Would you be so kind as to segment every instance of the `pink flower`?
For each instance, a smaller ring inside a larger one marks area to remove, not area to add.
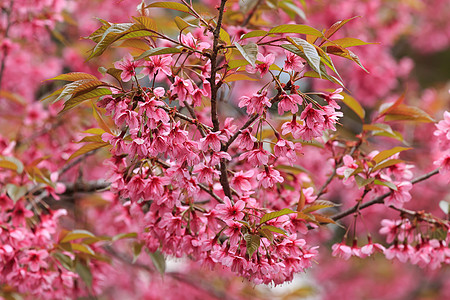
[[[234,204],[232,204],[229,198],[225,196],[223,204],[218,204],[215,209],[217,213],[218,216],[229,220],[240,220],[244,217],[245,213],[244,215],[245,202],[241,200],[239,200]]]
[[[368,239],[368,244],[362,247],[361,250],[362,257],[370,256],[376,252],[384,253],[385,249],[386,251],[385,247],[380,244],[376,243],[372,243],[372,240],[370,236]]]
[[[122,70],[121,77],[121,78],[124,82],[128,82],[131,78],[132,77],[136,75],[135,69],[143,64],[142,63],[141,61],[134,61],[133,56],[132,58],[131,54],[127,53],[123,58],[122,60],[114,63],[115,68],[121,70]]]
[[[141,74],[146,74],[144,75],[152,76],[156,74],[161,71],[162,72],[168,76],[172,75],[171,74],[171,72],[170,65],[171,67],[172,60],[171,56],[167,55],[158,55],[154,56],[150,56],[149,61],[145,61],[143,64],[144,68],[142,69]],[[152,78],[149,79],[152,80]]]
[[[345,155],[343,158],[343,160],[344,166],[338,168],[336,171],[337,174],[343,176],[347,179],[358,167],[358,165],[356,164],[354,159],[349,155]]]
[[[282,134],[284,135],[288,135],[286,134],[291,133],[294,138],[297,139],[300,137],[300,132],[302,128],[302,127],[296,120],[296,115],[293,115],[293,120],[289,122],[284,123],[281,128],[282,130]]]
[[[444,137],[448,140],[450,140],[450,113],[449,111],[445,111],[444,114],[444,119],[437,123],[436,125],[437,129],[434,133],[435,136]]]
[[[292,94],[288,95],[287,94],[283,94],[282,96],[281,94],[281,99],[278,105],[278,112],[281,116],[284,112],[289,111],[294,114],[298,112],[298,105],[301,105],[303,101],[302,97],[296,94]]]
[[[336,90],[329,94],[319,94],[319,96],[325,99],[328,103],[328,105],[336,109],[339,109],[340,107],[336,102],[336,100],[342,100],[344,99],[344,95],[343,97],[340,93],[344,90],[341,88],[336,89]]]
[[[240,149],[249,150],[253,149],[254,145],[254,144],[257,140],[251,133],[251,129],[246,128],[240,135],[239,135],[235,142]]]
[[[391,195],[386,198],[384,202],[387,206],[391,205],[398,208],[402,208],[404,203],[410,201],[411,197],[409,190],[411,190],[412,186],[411,182],[404,181],[396,184],[397,188],[397,191],[392,191]]]
[[[302,145],[299,143],[294,144],[293,142],[283,139],[280,138],[274,147],[274,152],[275,156],[280,157],[286,157],[289,161],[292,164],[297,158],[296,150],[297,151],[301,151]]]
[[[217,178],[220,174],[220,172],[210,167],[205,165],[202,163],[201,165],[195,166],[193,172],[198,173],[198,174],[197,178],[199,182],[205,182],[208,184],[212,185],[214,181],[214,178]]]
[[[217,152],[220,151],[221,147],[221,141],[226,142],[227,140],[228,139],[219,132],[210,132],[208,135],[203,138],[200,139],[200,149],[203,151],[207,151],[210,147],[213,151]]]
[[[303,110],[300,116],[301,119],[305,120],[305,125],[310,128],[312,128],[316,127],[315,123],[323,124],[324,120],[323,114],[324,116],[325,112],[312,108],[312,103],[309,103],[307,107]]]
[[[265,90],[261,93],[255,94],[251,97],[246,96],[242,96],[240,99],[238,106],[242,108],[243,106],[247,107],[247,113],[250,114],[256,113],[258,114],[262,114],[264,110],[268,108],[272,105],[268,97],[267,96],[267,90]]]
[[[284,70],[287,71],[293,71],[298,72],[302,71],[306,62],[299,56],[289,51],[285,50],[286,58],[284,66]]]
[[[248,65],[246,67],[246,71],[249,73],[253,74],[259,71],[262,78],[268,71],[270,66],[274,63],[275,59],[275,58],[274,54],[271,54],[271,53],[266,56],[265,56],[260,53],[258,53],[257,58],[257,63],[255,67]]]
[[[323,129],[329,129],[335,131],[336,131],[336,129],[334,125],[337,123],[338,119],[339,118],[343,116],[343,113],[341,112],[336,112],[334,108],[330,106],[326,106],[322,108],[325,113],[323,117],[324,117]]]
[[[386,219],[383,219],[381,222],[382,227],[379,231],[379,233],[383,235],[387,235],[386,239],[387,243],[390,243],[394,240],[397,235],[399,231],[400,226],[402,222],[401,220],[394,221]]]
[[[450,151],[446,151],[448,152],[441,154],[441,156],[437,160],[432,163],[440,168],[439,171],[440,174],[447,177],[450,182]]]
[[[341,244],[334,244],[332,247],[332,254],[334,257],[338,256],[344,259],[344,260],[348,260],[352,255],[352,248],[344,244],[340,243]]]
[[[186,80],[181,78],[177,76],[175,76],[174,82],[171,86],[170,89],[171,93],[177,97],[180,104],[180,106],[184,106],[183,102],[187,100],[188,95],[192,95],[194,91],[194,87],[191,81],[191,80],[186,79]]]
[[[257,179],[261,184],[264,188],[268,188],[274,186],[274,184],[283,182],[284,178],[281,176],[279,171],[273,168],[273,166],[265,166],[265,171],[260,173],[257,175]]]
[[[246,172],[242,171],[239,171],[235,173],[232,180],[231,181],[232,186],[239,192],[241,192],[241,193],[250,191],[252,188],[251,180],[253,177],[255,172],[252,170],[250,170]]]
[[[261,147],[252,150],[244,153],[239,156],[239,160],[247,160],[250,165],[255,166],[262,165],[266,165],[268,164],[269,156],[273,156],[272,155]]]
[[[45,250],[26,250],[28,251],[24,251],[25,256],[20,259],[20,263],[24,265],[27,265],[30,271],[33,272],[38,272],[42,266],[42,268],[47,268],[48,266],[47,262],[45,260],[49,255],[47,251]]]

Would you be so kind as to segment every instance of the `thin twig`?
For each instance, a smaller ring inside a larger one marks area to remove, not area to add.
[[[363,209],[371,206],[375,204],[379,204],[384,203],[384,199],[391,195],[393,191],[392,190],[382,195],[377,197],[372,200],[360,205],[358,209]],[[335,221],[343,218],[357,211],[358,207],[357,205],[353,207],[340,213],[336,214],[331,217],[331,219]],[[439,173],[439,168],[438,168],[411,181],[412,184],[415,184],[425,180]],[[392,207],[390,206],[390,208],[394,208]]]

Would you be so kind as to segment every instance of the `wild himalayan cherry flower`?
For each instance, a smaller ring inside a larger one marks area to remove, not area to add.
[[[279,171],[273,168],[273,166],[267,166],[269,167],[265,167],[265,171],[262,172],[257,175],[257,180],[260,181],[261,185],[265,188],[271,187],[278,182],[280,183],[284,181],[284,178],[281,176]]]
[[[241,108],[245,106],[247,107],[247,113],[250,114],[256,113],[258,114],[262,114],[265,109],[271,107],[272,104],[267,96],[267,90],[265,90],[261,93],[253,94],[253,96],[252,97],[244,96],[240,97],[239,107]]]
[[[324,127],[322,128],[327,129],[329,129],[333,131],[336,131],[336,129],[334,125],[337,123],[338,119],[339,118],[343,116],[343,113],[341,112],[336,112],[334,108],[330,106],[324,106],[322,110],[326,113],[323,115],[324,119],[324,124],[323,122]]]
[[[242,153],[239,157],[239,160],[247,160],[248,163],[253,166],[263,165],[267,165],[268,164],[269,156],[273,156],[272,154],[265,150],[261,147],[259,147],[255,149],[247,152]]]
[[[274,63],[275,59],[275,55],[273,54],[269,54],[266,56],[260,53],[258,53],[257,58],[257,63],[255,67],[248,65],[246,67],[246,71],[249,73],[253,74],[257,72],[259,70],[262,78],[268,71],[270,66]]]
[[[391,259],[396,258],[400,261],[404,263],[411,257],[413,257],[414,253],[415,252],[413,247],[406,243],[400,244],[397,243],[399,242],[395,242],[390,248],[386,249],[384,253],[386,258],[389,260],[393,260]]]
[[[446,176],[450,182],[450,151],[446,152],[447,153],[442,154],[438,160],[434,161],[434,165],[440,167],[439,172],[442,175]]]
[[[135,69],[140,66],[141,66],[143,62],[141,61],[134,61],[133,56],[132,58],[131,54],[127,53],[123,58],[121,61],[118,61],[114,63],[115,68],[121,70],[122,70],[121,77],[121,78],[124,82],[128,82],[132,77],[136,75]]]
[[[254,174],[254,170],[250,170],[245,172],[243,171],[239,171],[235,173],[231,181],[231,185],[239,192],[241,192],[241,193],[250,191],[252,188],[251,179],[253,178]]]
[[[21,258],[20,263],[24,265],[28,266],[29,270],[33,272],[38,272],[42,266],[42,268],[47,268],[48,266],[47,262],[45,260],[49,255],[47,251],[45,250],[26,250],[28,251],[24,251],[25,256]]]
[[[334,257],[338,256],[344,259],[344,260],[348,260],[352,255],[352,248],[342,243],[338,244],[334,244],[332,247],[332,254]]]
[[[201,150],[206,152],[210,147],[213,151],[217,152],[220,151],[221,147],[221,141],[226,142],[227,140],[228,139],[219,132],[211,132],[203,138],[200,139],[200,148]]]
[[[358,165],[356,164],[354,159],[349,155],[345,155],[343,158],[343,160],[344,166],[338,168],[336,171],[337,174],[343,176],[347,179],[353,172],[355,170],[358,168]]]
[[[235,142],[240,149],[250,150],[254,148],[254,143],[258,140],[251,134],[251,130],[247,129],[245,129],[238,137]]]
[[[371,237],[368,237],[368,244],[362,247],[361,246],[361,251],[362,257],[365,257],[370,256],[376,252],[384,253],[385,249],[386,251],[385,247],[378,243],[372,243],[372,241]]]
[[[302,124],[301,126],[296,120],[296,115],[293,115],[293,120],[289,122],[284,123],[281,128],[282,130],[282,134],[284,135],[288,135],[286,134],[291,133],[294,138],[297,139],[300,137],[300,132],[302,128]]]
[[[209,43],[205,42],[201,42],[199,43],[195,37],[190,32],[185,35],[183,34],[180,35],[180,41],[182,44],[192,48],[201,52],[202,51],[205,49],[210,47]]]
[[[192,94],[194,91],[194,87],[192,82],[188,79],[183,79],[177,76],[175,76],[174,82],[171,86],[170,90],[172,94],[172,95],[176,95],[179,100],[180,106],[184,106],[183,102],[187,100],[187,96]]]
[[[239,200],[234,204],[232,204],[229,198],[225,196],[224,199],[224,203],[222,204],[218,204],[215,209],[217,216],[227,220],[242,220],[243,216],[245,215],[243,211],[245,207],[245,202],[241,200]]]
[[[391,195],[385,199],[385,204],[388,206],[392,205],[393,206],[399,208],[403,207],[403,203],[410,201],[411,197],[409,190],[411,190],[412,186],[411,182],[404,181],[396,184],[397,188],[397,191],[392,191]]]
[[[296,94],[292,94],[288,95],[284,94],[280,96],[281,99],[278,105],[278,112],[281,116],[284,112],[289,111],[294,114],[298,112],[298,105],[301,105],[303,101],[302,97]]]
[[[305,197],[305,202],[306,204],[310,204],[314,202],[316,200],[317,196],[314,195],[314,189],[313,187],[309,187],[305,189],[302,189],[303,194]]]
[[[436,125],[437,129],[434,133],[435,136],[442,136],[446,138],[448,140],[450,140],[450,113],[449,111],[445,111],[444,114],[444,119],[437,123]]]
[[[283,139],[280,138],[277,142],[274,147],[274,153],[276,157],[284,157],[288,159],[291,164],[297,159],[297,156],[296,151],[301,151],[302,148],[300,143],[294,143],[290,141]]]
[[[172,61],[172,59],[170,55],[158,55],[154,56],[150,56],[149,61],[145,61],[143,64],[143,68],[141,72],[141,74],[146,74],[144,75],[152,76],[156,74],[161,71],[162,72],[168,76],[172,75],[171,74],[171,70],[170,68]],[[152,80],[152,78],[149,79]]]
[[[197,180],[200,182],[204,182],[211,185],[213,184],[214,178],[217,178],[220,174],[220,172],[216,170],[211,167],[207,166],[202,163],[201,164],[194,167],[193,172],[198,173]]]
[[[319,94],[319,96],[325,99],[330,106],[336,109],[339,109],[340,107],[336,102],[336,100],[343,100],[344,98],[345,97],[340,94],[343,90],[342,88],[338,88],[333,92],[329,94]]]
[[[298,72],[302,71],[306,62],[299,56],[289,51],[285,50],[286,58],[284,66],[284,70],[287,71],[293,71]]]
[[[305,109],[301,112],[300,118],[305,121],[305,125],[310,128],[312,128],[317,127],[316,123],[321,124],[323,124],[324,120],[324,119],[323,115],[326,113],[321,110],[317,110],[313,108],[312,107],[312,103],[309,103]]]

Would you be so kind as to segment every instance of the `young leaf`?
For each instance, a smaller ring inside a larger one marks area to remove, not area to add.
[[[83,244],[73,243],[71,243],[72,250],[74,250],[87,254],[91,255],[95,255],[95,253],[92,249],[92,248],[87,245]]]
[[[386,114],[385,113],[384,121],[391,121],[408,120],[418,122],[422,122],[426,123],[435,122],[435,120],[424,111],[418,108],[419,107],[408,106],[404,104],[399,104],[398,106],[394,107]]]
[[[95,76],[90,74],[79,72],[71,72],[73,73],[62,74],[47,80],[55,80],[72,81],[76,81],[85,79],[94,80],[99,80]]]
[[[258,47],[256,43],[251,42],[243,46],[242,46],[236,42],[234,44],[239,51],[246,60],[254,67],[255,67],[258,51]]]
[[[141,252],[144,245],[142,244],[144,243],[134,242],[132,247],[133,253],[133,259],[132,263],[134,264],[137,260]]]
[[[80,261],[78,258],[75,263],[75,268],[80,277],[86,285],[87,286],[90,288],[92,287],[93,276],[88,266],[81,262]]]
[[[224,42],[225,42],[226,45],[230,45],[231,43],[230,35],[222,28],[220,30],[220,39]]]
[[[20,199],[27,194],[28,190],[25,186],[18,186],[14,184],[10,184],[10,183],[6,185],[6,191],[8,195],[13,201],[15,203]]]
[[[250,234],[246,234],[244,237],[244,238],[246,242],[247,253],[249,256],[249,258],[251,258],[253,254],[257,251],[260,245],[260,241],[261,237],[258,235]]]
[[[232,60],[228,62],[228,70],[234,69],[237,68],[248,65],[250,63],[246,60]]]
[[[287,236],[287,232],[283,229],[270,225],[265,225],[260,228],[262,229],[266,229],[272,232],[273,232],[285,235]]]
[[[412,149],[413,148],[398,147],[394,147],[394,148],[387,150],[382,151],[376,155],[373,159],[377,164],[381,162],[395,154],[400,152]]]
[[[303,39],[292,37],[294,38],[288,37],[287,36],[287,40],[293,44],[296,47],[303,53],[304,53],[306,59],[308,63],[314,71],[316,71],[321,77],[321,67],[320,69],[321,60],[317,50],[314,46]]]
[[[280,25],[273,28],[268,32],[269,34],[276,33],[294,33],[310,35],[321,37],[323,36],[322,32],[314,28],[307,25],[286,24],[284,25]]]
[[[83,146],[71,155],[67,161],[68,162],[77,157],[82,155],[86,153],[100,148],[105,147],[111,145],[108,143],[104,142],[102,143],[90,143]]]
[[[371,183],[376,179],[372,177],[365,179],[367,178],[364,178],[359,175],[355,175],[354,177],[357,184],[359,188],[363,187]]]
[[[104,88],[99,88],[80,95],[69,99],[69,100],[65,102],[64,107],[64,109],[60,112],[62,113],[78,105],[87,100],[100,97],[101,96],[107,95],[111,95],[112,93],[110,89]]]
[[[241,40],[254,37],[258,37],[263,36],[267,34],[268,34],[268,32],[263,30],[255,30],[250,32],[249,32],[241,36]]]
[[[372,170],[372,171],[376,171],[382,169],[387,168],[400,163],[402,163],[405,161],[398,159],[392,159],[376,165]]]
[[[85,238],[95,238],[95,235],[90,232],[86,230],[74,230],[69,232],[68,232],[60,242],[61,243],[65,243],[73,240]]]
[[[146,51],[137,57],[136,56],[135,60],[139,60],[150,56],[160,55],[167,54],[180,53],[182,49],[170,47],[158,47]]]
[[[317,200],[312,203],[304,207],[305,208],[301,211],[304,213],[308,213],[325,208],[334,207],[339,205],[337,204],[329,201],[323,200]]]
[[[258,231],[261,235],[261,236],[266,238],[267,239],[272,243],[274,239],[274,235],[273,234],[270,230],[262,228],[259,228]]]
[[[331,41],[330,41],[321,46],[323,47],[327,47],[331,45],[338,45],[344,48],[356,46],[369,45],[373,44],[377,44],[378,43],[373,43],[365,42],[361,40],[356,38],[347,37],[345,38],[338,39]]]
[[[164,257],[158,250],[154,252],[153,253],[149,253],[149,255],[151,258],[154,265],[158,272],[162,275],[165,273],[166,267],[165,257]]]
[[[113,242],[119,240],[124,239],[131,238],[133,239],[137,237],[137,233],[136,232],[132,232],[130,233],[124,233],[118,234],[112,237],[112,240]]]
[[[22,162],[18,159],[14,157],[4,156],[0,156],[0,168],[4,168],[12,170],[19,174],[20,174],[23,172],[24,168],[24,166]]]
[[[256,81],[257,79],[249,77],[248,75],[242,74],[230,74],[222,81],[227,82],[229,82],[245,80]]]
[[[268,221],[287,214],[296,213],[296,212],[290,209],[286,208],[283,209],[278,211],[267,213],[261,217],[260,224],[262,224]]]
[[[165,8],[179,11],[189,13],[190,10],[189,9],[186,5],[180,3],[174,2],[157,2],[153,3],[150,3],[152,4],[146,6],[145,8],[153,8],[155,7],[160,8]]]
[[[347,93],[341,93],[344,97],[344,98],[342,101],[352,110],[362,119],[360,120],[364,120],[365,115],[365,111],[358,101]]]
[[[324,35],[326,39],[328,39],[348,22],[354,19],[359,17],[360,16],[356,16],[354,17],[340,21],[337,22],[333,24],[330,28],[326,30]]]
[[[398,189],[396,185],[391,182],[386,181],[382,181],[377,179],[373,181],[374,184],[388,187],[389,188],[392,190],[397,191]]]

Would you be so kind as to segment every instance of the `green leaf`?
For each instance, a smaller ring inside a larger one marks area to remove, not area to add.
[[[220,39],[225,42],[226,45],[230,45],[231,43],[230,35],[222,28],[220,30]]]
[[[144,26],[144,28],[155,31],[157,31],[157,25],[155,21],[151,18],[147,16],[141,16],[137,17],[132,17],[136,22],[137,23]]]
[[[75,267],[76,271],[85,284],[90,288],[92,287],[93,276],[88,266],[78,260],[76,260]]]
[[[146,6],[145,8],[164,8],[189,13],[190,10],[189,9],[186,5],[180,3],[174,2],[157,2],[153,3],[150,3],[152,4]]]
[[[270,230],[262,228],[259,228],[258,231],[261,235],[267,239],[272,243],[274,239],[274,235],[273,234]]]
[[[135,60],[138,60],[152,56],[159,55],[167,54],[180,53],[182,50],[178,48],[170,47],[158,47],[146,51],[142,53],[142,54],[135,58]]]
[[[53,252],[52,255],[53,256],[60,262],[63,267],[70,271],[75,271],[73,270],[74,266],[74,262],[69,256],[59,252]]]
[[[81,140],[76,143],[79,143],[85,142],[96,143],[104,143],[104,142],[101,137],[101,135],[96,135],[92,136],[87,136],[85,137]]]
[[[72,98],[65,102],[64,107],[64,109],[59,113],[62,113],[69,110],[87,100],[100,97],[101,96],[107,95],[111,95],[112,93],[110,89],[106,88],[99,88]]]
[[[404,104],[399,104],[399,105],[389,110],[389,112],[385,115],[384,120],[387,121],[398,121],[403,120],[419,122],[428,123],[435,122],[435,120],[424,111],[418,108],[419,107],[408,106]]]
[[[81,72],[71,72],[73,73],[62,74],[47,80],[55,80],[72,81],[76,81],[85,79],[94,80],[99,80],[93,75]]]
[[[300,7],[293,3],[288,1],[282,1],[284,2],[279,2],[278,6],[285,12],[293,19],[296,17],[294,16],[298,16],[304,20],[306,20],[306,16],[304,12]]]
[[[24,166],[22,162],[18,159],[14,157],[6,156],[0,156],[0,168],[4,168],[12,170],[19,174],[20,174],[23,172],[24,168]]]
[[[331,41],[330,41],[321,46],[324,47],[326,47],[332,45],[338,45],[344,48],[356,46],[369,45],[373,44],[377,44],[378,43],[373,43],[365,42],[361,40],[356,38],[347,37],[345,38],[338,39]]]
[[[330,28],[326,30],[324,36],[328,39],[348,22],[356,18],[358,18],[361,16],[356,16],[354,17],[340,21],[337,22],[333,24]]]
[[[319,37],[323,36],[322,32],[314,28],[307,25],[286,24],[284,25],[280,25],[273,28],[268,32],[269,34],[278,33],[294,33],[311,35]]]
[[[228,62],[228,70],[234,69],[237,68],[248,65],[250,63],[246,60],[232,60]]]
[[[80,79],[82,80],[78,80],[64,86],[60,92],[60,90],[56,91],[44,99],[44,100],[51,97],[58,95],[58,97],[52,102],[54,103],[63,98],[70,95],[79,87],[83,85],[88,82],[92,81],[92,79]]]
[[[287,232],[283,229],[270,225],[265,225],[260,228],[262,229],[266,229],[272,232],[273,232],[285,235],[287,236]]]
[[[102,132],[95,134],[100,136],[104,133],[107,132],[111,134],[113,134],[112,133],[109,127],[103,119],[100,113],[99,112],[100,108],[98,107],[93,103],[92,104],[94,117],[99,125],[102,129],[103,132]],[[103,140],[102,141],[103,143]]]
[[[101,135],[106,132],[103,129],[99,128],[92,128],[88,129],[82,132],[85,133],[99,135]]]
[[[263,36],[267,34],[268,34],[268,32],[263,30],[255,30],[250,32],[249,32],[241,36],[241,40],[254,37],[258,37]]]
[[[392,156],[397,153],[408,150],[412,149],[413,148],[398,147],[394,147],[394,148],[387,150],[382,151],[376,155],[373,159],[377,164]]]
[[[92,248],[87,245],[83,244],[73,243],[71,243],[72,250],[74,250],[87,254],[91,255],[95,255],[95,253],[92,249]]]
[[[296,212],[290,209],[286,208],[283,209],[278,211],[267,213],[261,217],[260,224],[262,224],[268,221],[287,214],[296,213]]]
[[[133,239],[137,238],[137,233],[135,232],[131,232],[129,233],[124,233],[118,234],[113,237],[112,236],[112,241],[116,241],[118,240],[130,238]]]
[[[259,79],[252,78],[247,75],[243,74],[231,74],[226,77],[225,78],[223,81],[226,82],[240,81],[245,80],[256,81]]]
[[[13,201],[15,203],[20,199],[27,194],[28,190],[25,186],[18,186],[14,184],[10,184],[10,183],[6,185],[6,191],[8,195]]]
[[[176,24],[179,30],[182,31],[191,26],[193,26],[187,22],[183,19],[178,16],[176,16],[174,20],[174,21]]]
[[[254,67],[255,67],[258,51],[258,47],[256,43],[251,42],[243,46],[242,46],[236,42],[234,44],[244,58],[246,60]]]
[[[323,200],[317,200],[312,203],[308,205],[306,205],[302,211],[302,213],[308,213],[312,212],[325,208],[334,207],[339,205],[337,204],[329,201]]]
[[[373,182],[374,184],[388,187],[389,188],[392,190],[397,191],[398,189],[396,185],[391,182],[378,180],[379,179],[375,179]]]
[[[316,48],[305,40],[304,39],[287,37],[287,40],[293,44],[296,47],[304,54],[304,58],[305,58],[312,69],[318,73],[321,78],[321,67],[320,69],[321,60],[318,52]]]
[[[352,110],[362,119],[360,120],[364,120],[365,116],[365,111],[358,101],[354,98],[348,94],[343,92],[344,93],[340,93],[344,96],[344,99],[342,101]]]
[[[73,159],[86,153],[103,147],[110,146],[110,144],[105,142],[101,143],[90,143],[83,146],[71,155],[67,161],[68,162]]]
[[[134,264],[137,260],[139,256],[141,253],[143,247],[143,243],[135,242],[134,242],[132,247],[133,253],[133,259],[132,263]]]
[[[376,165],[372,170],[372,171],[376,171],[382,169],[387,168],[400,163],[402,163],[405,161],[398,159],[392,159]]]
[[[166,268],[166,264],[164,255],[159,251],[158,250],[152,253],[149,253],[150,258],[151,257],[153,264],[159,273],[162,275],[165,273]]]
[[[95,238],[95,235],[90,232],[86,230],[74,230],[69,232],[68,232],[60,242],[61,243],[65,243],[73,240],[87,238]]]
[[[364,178],[359,175],[355,175],[354,177],[357,184],[359,188],[363,187],[371,183],[376,179],[372,177],[365,179],[367,178]]]
[[[250,259],[253,255],[258,249],[260,245],[260,241],[261,237],[258,235],[250,234],[246,234],[244,237],[246,244],[247,251],[246,251],[249,256]]]
[[[121,70],[114,68],[108,68],[106,72],[108,74],[115,78],[117,81],[121,82],[121,76],[122,70]]]

